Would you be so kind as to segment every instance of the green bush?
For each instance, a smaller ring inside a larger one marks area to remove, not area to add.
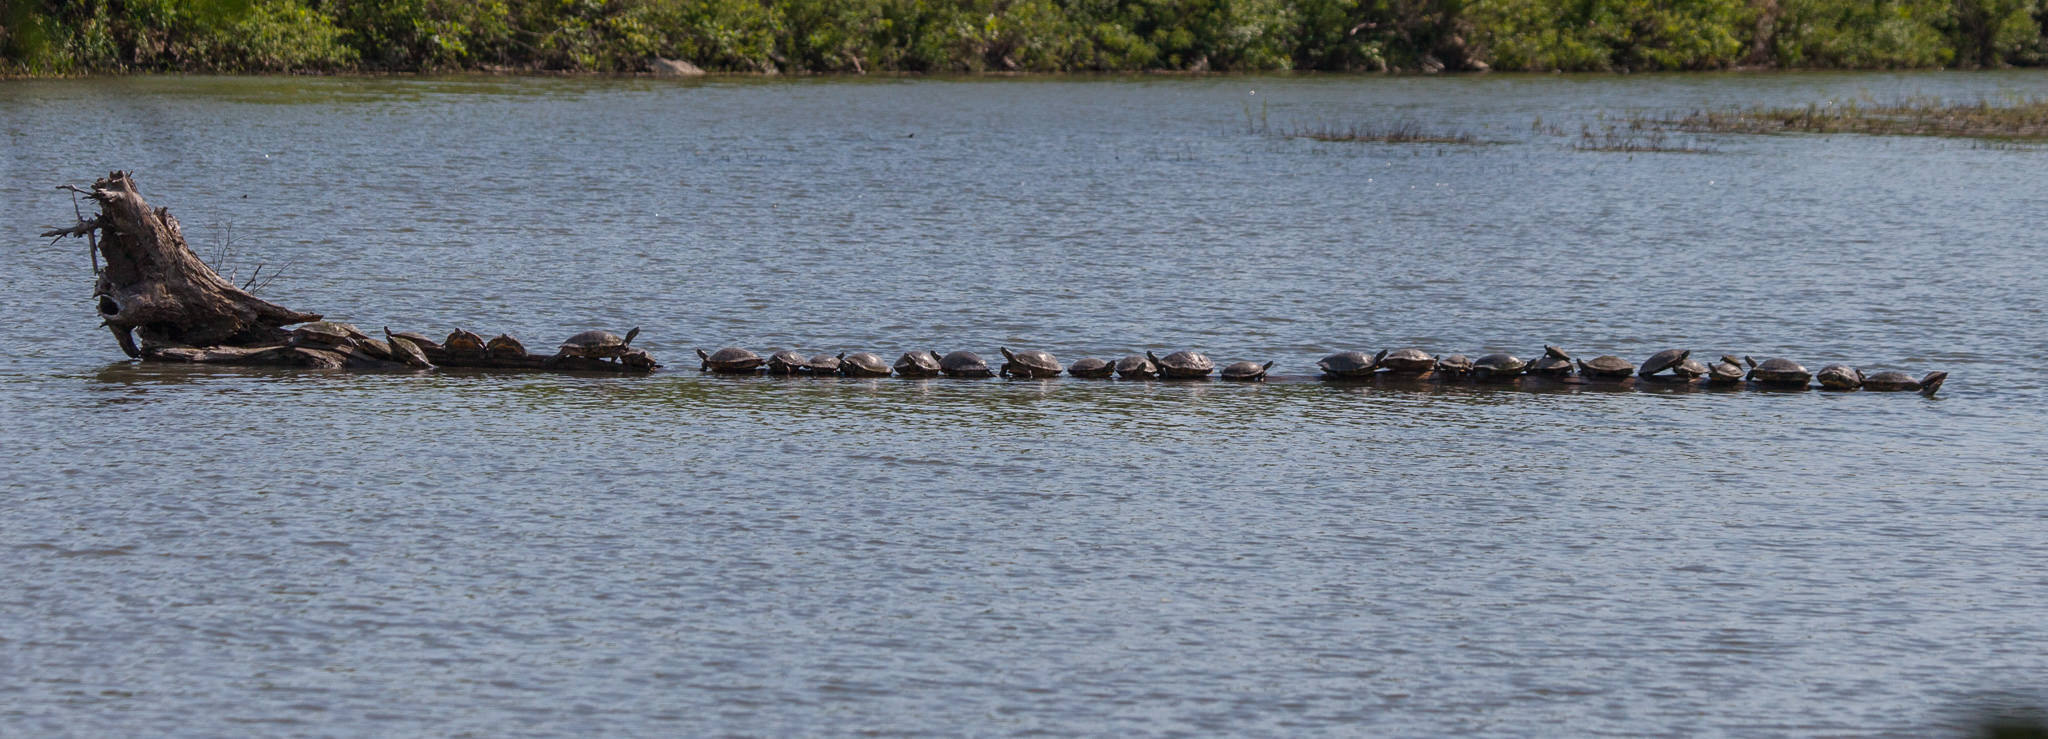
[[[0,0],[0,71],[35,74],[169,70],[293,71],[358,70],[422,71],[495,67],[608,72],[638,72],[654,57],[683,59],[716,71],[865,72],[1195,70],[1242,71],[1300,69],[1337,71],[1496,68],[1510,70],[1699,70],[1754,63],[1793,67],[1900,68],[2048,64],[2048,0],[122,0]]]

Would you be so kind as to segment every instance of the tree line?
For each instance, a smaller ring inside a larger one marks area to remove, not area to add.
[[[1894,68],[2038,66],[2048,62],[2048,0],[773,0],[0,0],[0,72],[33,75],[166,71],[264,73],[373,71],[540,70],[611,73],[643,72],[654,59],[683,60],[713,72],[856,73],[883,71],[925,73],[1145,71],[1462,71],[1651,71],[1737,68]]]

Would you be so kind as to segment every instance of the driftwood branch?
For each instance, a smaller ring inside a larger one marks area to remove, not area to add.
[[[97,310],[130,356],[149,353],[156,347],[254,346],[279,344],[284,335],[282,326],[319,320],[321,315],[293,310],[259,299],[221,277],[190,250],[177,220],[164,209],[151,207],[140,194],[129,172],[114,172],[94,183],[89,196],[100,205],[100,215],[69,230],[99,233],[98,253],[107,260],[94,288]],[[141,341],[137,348],[130,334]]]
[[[255,297],[251,292],[265,288],[291,263],[265,271],[261,263],[239,287],[193,253],[177,220],[162,208],[152,208],[141,196],[130,173],[117,171],[95,182],[90,190],[66,185],[57,188],[88,197],[99,205],[99,213],[88,218],[74,203],[75,225],[48,229],[41,235],[59,240],[68,237],[86,237],[93,255],[95,307],[125,355],[146,360],[219,364],[341,369],[411,369],[379,341],[297,341],[282,327],[321,320],[322,315],[290,309]],[[522,352],[467,353],[422,347],[429,361],[434,365],[472,368],[646,372],[656,366],[643,352],[632,362],[564,356],[529,356]]]

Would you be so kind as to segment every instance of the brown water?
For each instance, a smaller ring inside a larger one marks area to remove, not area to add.
[[[2042,348],[2044,150],[1952,140],[1790,136],[1686,138],[1715,154],[1614,154],[1573,150],[1579,128],[1631,111],[1916,94],[1964,98],[2048,94],[2048,76],[1992,74],[1578,77],[659,81],[570,79],[138,79],[0,83],[0,227],[8,321],[0,322],[0,548],[0,734],[807,733],[1920,734],[1957,726],[1970,711],[2040,702],[2048,656]],[[630,328],[670,367],[648,378],[470,374],[334,374],[130,365],[95,323],[84,247],[32,237],[71,216],[61,191],[126,168],[206,252],[232,231],[234,269],[289,264],[264,297],[370,327],[507,331],[538,347],[586,328]],[[1065,359],[1192,347],[1303,379],[1327,352],[1418,345],[1438,352],[1535,354],[1545,342],[1637,360],[1666,347],[1953,374],[1937,400],[1902,394],[1426,390],[1353,386],[728,378],[699,376],[690,350],[728,345],[813,352],[1044,348]],[[1479,135],[1476,147],[1315,143],[1247,129],[1407,121]]]

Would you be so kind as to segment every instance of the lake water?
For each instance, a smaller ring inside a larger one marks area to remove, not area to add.
[[[1708,154],[1576,151],[1580,131],[1634,113],[1855,98],[2048,96],[2048,75],[2013,74],[774,80],[152,78],[0,83],[0,307],[0,553],[0,734],[1368,734],[1372,735],[1921,734],[1957,731],[1978,715],[2039,705],[2048,689],[2048,474],[2043,471],[2048,149],[1929,138],[1679,136]],[[84,245],[33,237],[72,216],[65,192],[113,169],[132,169],[151,203],[170,208],[202,254],[229,244],[228,270],[285,269],[261,296],[371,328],[508,332],[539,348],[586,328],[629,329],[668,366],[650,377],[292,372],[132,365],[97,324]],[[1441,352],[1537,354],[1544,343],[1637,361],[1664,347],[1953,374],[1937,399],[1909,393],[1558,392],[1334,386],[1308,380],[1322,354],[1414,345]],[[1277,360],[1269,384],[723,378],[699,375],[691,350],[731,345],[812,352],[1043,348],[1065,359],[1196,347],[1217,360]],[[1401,123],[1477,135],[1479,146],[1323,143],[1279,135],[1300,127]]]

